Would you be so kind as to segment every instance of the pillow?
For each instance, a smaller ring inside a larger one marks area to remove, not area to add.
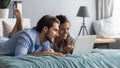
[[[3,32],[3,36],[6,37],[8,36],[12,29],[12,25],[11,27],[7,22],[3,21],[2,20]]]
[[[114,26],[112,19],[113,18],[106,18],[108,19],[97,20],[93,22],[93,26],[95,30],[97,36],[101,38],[101,37],[104,38],[114,38],[112,37],[118,35],[115,31],[114,27],[113,24]]]

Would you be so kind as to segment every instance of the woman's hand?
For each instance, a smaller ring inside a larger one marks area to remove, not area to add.
[[[65,53],[72,53],[72,52],[74,48],[74,46],[72,45],[67,45],[64,49]]]

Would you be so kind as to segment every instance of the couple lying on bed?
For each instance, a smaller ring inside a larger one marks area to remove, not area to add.
[[[38,22],[36,27],[31,28],[23,30],[22,21],[22,16],[18,9],[15,9],[14,12],[16,16],[17,21],[16,22],[15,26],[12,31],[9,37],[9,39],[4,39],[4,37],[1,37],[0,42],[0,55],[3,56],[21,56],[25,55],[38,56],[44,54],[52,54],[58,56],[64,57],[65,55],[63,54],[67,53],[71,53],[73,49],[74,40],[70,37],[69,32],[70,24],[66,18],[65,16],[61,15],[54,17],[55,16],[46,15],[41,18]],[[55,44],[51,44],[51,42],[53,43]]]

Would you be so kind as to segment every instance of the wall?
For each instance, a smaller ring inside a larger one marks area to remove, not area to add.
[[[35,26],[38,20],[44,15],[48,14],[53,15],[57,15],[61,14],[66,15],[71,23],[71,27],[70,31],[72,35],[77,36],[78,33],[82,22],[82,18],[80,17],[76,17],[76,15],[80,6],[88,6],[88,10],[89,10],[90,17],[85,19],[85,22],[88,30],[90,31],[92,29],[91,26],[91,21],[95,20],[96,19],[95,4],[95,0],[20,0],[23,1],[23,17],[28,18],[32,19],[31,20],[31,26]],[[12,15],[9,16],[12,17]]]

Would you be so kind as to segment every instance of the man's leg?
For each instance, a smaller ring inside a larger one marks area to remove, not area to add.
[[[17,8],[16,10],[15,8],[14,13],[16,17],[16,22],[14,27],[13,28],[12,33],[15,33],[21,30],[23,30],[23,24],[22,26],[23,22],[22,24],[23,20],[22,16],[19,10]]]

